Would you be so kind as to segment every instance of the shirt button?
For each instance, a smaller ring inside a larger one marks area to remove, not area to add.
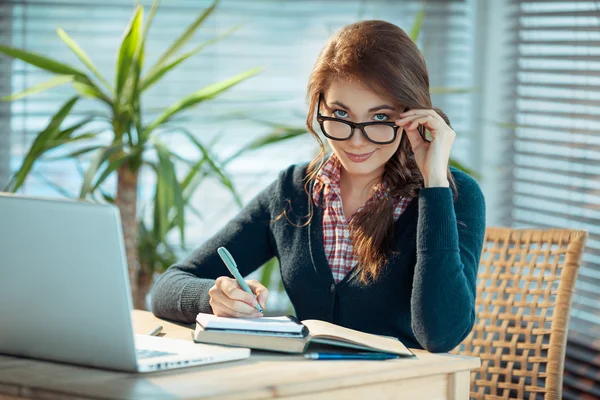
[[[335,284],[331,284],[330,289],[331,293],[334,293],[335,291]]]

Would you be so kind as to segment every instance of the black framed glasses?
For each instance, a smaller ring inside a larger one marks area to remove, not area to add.
[[[320,114],[320,105],[323,96],[320,94],[318,102],[317,115],[316,119],[320,126],[322,133],[329,139],[341,141],[347,140],[351,138],[358,127],[366,139],[375,144],[383,145],[393,143],[396,139],[399,127],[393,122],[382,121],[380,122],[371,122],[357,123],[343,119],[324,116]]]

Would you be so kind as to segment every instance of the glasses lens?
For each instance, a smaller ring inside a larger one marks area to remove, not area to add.
[[[394,127],[386,125],[369,125],[365,127],[365,131],[367,135],[372,141],[377,142],[381,142],[383,143],[393,141],[394,137]]]
[[[352,132],[350,126],[341,122],[331,121],[327,120],[323,122],[324,133],[329,136],[338,139],[345,139],[349,138]]]

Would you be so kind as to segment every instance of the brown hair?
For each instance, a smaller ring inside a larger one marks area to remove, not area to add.
[[[345,26],[330,38],[316,61],[309,79],[307,97],[309,108],[306,125],[319,144],[322,151],[309,164],[305,187],[308,194],[308,185],[313,183],[325,157],[325,146],[313,127],[316,106],[320,95],[324,94],[333,80],[357,81],[371,88],[374,92],[381,93],[394,102],[394,106],[412,109],[432,109],[429,87],[429,78],[424,58],[409,36],[398,26],[384,21],[368,20]],[[357,255],[361,281],[365,283],[376,280],[388,263],[387,254],[393,249],[395,237],[393,216],[394,198],[398,196],[415,197],[423,185],[423,178],[414,158],[408,139],[403,134],[396,155],[386,163],[383,178],[389,183],[390,195],[363,208],[355,214],[350,223],[354,250]],[[449,169],[447,175],[455,195],[456,187]],[[440,110],[434,109],[449,123],[448,117]],[[312,201],[308,221],[312,218]]]

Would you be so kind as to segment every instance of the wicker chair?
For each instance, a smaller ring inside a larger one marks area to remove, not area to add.
[[[453,352],[480,357],[483,365],[472,372],[470,394],[472,399],[560,399],[562,394],[562,377],[569,317],[573,291],[587,236],[587,232],[563,229],[549,230],[494,228],[487,228],[478,277],[475,325],[471,333]]]

